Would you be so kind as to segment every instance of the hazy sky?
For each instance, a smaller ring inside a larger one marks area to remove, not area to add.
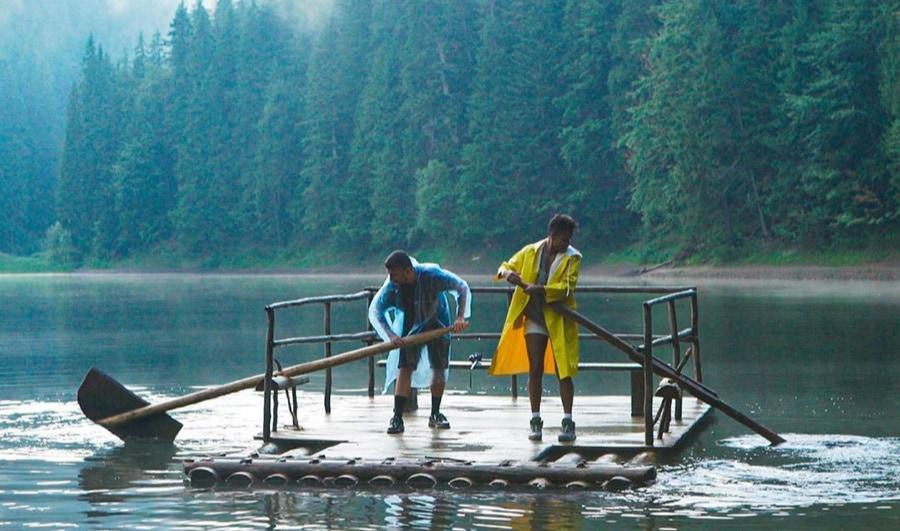
[[[0,43],[15,40],[32,41],[37,38],[51,53],[62,47],[69,48],[73,40],[83,43],[91,33],[115,58],[119,57],[124,49],[132,49],[140,31],[144,33],[147,40],[157,29],[165,36],[180,0],[0,0]],[[270,3],[293,14],[294,18],[305,18],[313,28],[318,27],[331,11],[334,0],[257,0],[258,3]],[[202,0],[203,5],[211,11],[215,8],[216,0]],[[189,0],[184,3],[192,9],[198,0]],[[80,56],[80,46],[76,53]]]
[[[165,37],[180,0],[0,0],[0,68],[14,68],[19,73],[0,85],[0,103],[23,98],[27,100],[27,109],[49,109],[50,118],[46,123],[49,140],[41,139],[39,143],[61,145],[64,128],[65,107],[71,88],[78,78],[87,39],[90,34],[115,62],[127,52],[131,58],[139,33],[143,32],[147,43],[157,29]],[[256,0],[260,4],[274,4],[304,29],[317,29],[331,12],[335,0]],[[203,0],[204,7],[214,11],[216,0]],[[193,9],[197,0],[186,0],[186,5]]]

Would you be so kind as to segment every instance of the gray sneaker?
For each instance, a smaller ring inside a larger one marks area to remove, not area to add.
[[[428,426],[431,428],[444,429],[450,429],[450,424],[446,416],[439,412],[438,413],[430,415],[428,422]]]
[[[530,431],[528,439],[532,441],[540,441],[542,438],[542,432],[543,422],[540,417],[532,417],[530,423]]]
[[[558,442],[571,442],[575,441],[576,437],[575,430],[575,424],[573,420],[569,418],[562,418],[561,432],[558,436]]]

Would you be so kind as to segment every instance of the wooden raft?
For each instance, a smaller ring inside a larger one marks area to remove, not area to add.
[[[185,470],[193,486],[204,487],[215,483],[238,487],[337,486],[402,484],[414,487],[481,487],[570,488],[615,490],[645,484],[655,479],[654,455],[645,451],[666,451],[677,447],[711,408],[693,397],[684,397],[682,420],[672,420],[669,431],[650,449],[644,445],[644,418],[632,416],[630,396],[575,396],[576,442],[563,444],[557,441],[562,413],[558,397],[548,397],[543,400],[544,439],[538,442],[527,440],[530,410],[527,398],[447,393],[441,405],[451,424],[451,430],[428,429],[429,394],[420,394],[421,409],[404,415],[405,431],[401,436],[384,433],[392,413],[392,396],[334,395],[332,412],[328,415],[303,415],[305,400],[301,400],[301,430],[285,427],[271,433],[271,444],[252,455],[219,457],[185,462]]]

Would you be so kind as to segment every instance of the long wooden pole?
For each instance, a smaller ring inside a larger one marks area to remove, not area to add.
[[[679,373],[672,367],[657,358],[653,358],[652,369],[655,373],[663,377],[671,379],[683,385],[685,389],[697,398],[721,411],[735,420],[751,429],[768,440],[774,445],[786,442],[781,436],[740,412],[721,400],[704,385],[691,378]],[[549,304],[556,312],[576,322],[587,329],[604,338],[614,346],[621,350],[635,362],[644,365],[643,355],[631,345],[619,339],[613,334],[576,311],[569,308],[560,302]]]
[[[254,388],[266,377],[263,373],[222,385],[206,389],[177,398],[147,406],[99,420],[97,424],[108,428],[141,418],[194,404],[247,389]],[[333,356],[288,367],[277,374],[290,377],[306,374],[333,367],[393,350],[395,346],[389,342],[383,342]],[[411,346],[428,342],[451,332],[452,326],[425,332],[404,338],[404,344]]]

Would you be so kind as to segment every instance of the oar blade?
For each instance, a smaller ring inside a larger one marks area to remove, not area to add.
[[[94,422],[148,405],[149,403],[133,393],[107,374],[95,368],[91,368],[78,390],[77,399],[84,414]],[[164,413],[160,413],[107,428],[111,432],[124,441],[135,439],[173,441],[182,427],[181,423]]]

